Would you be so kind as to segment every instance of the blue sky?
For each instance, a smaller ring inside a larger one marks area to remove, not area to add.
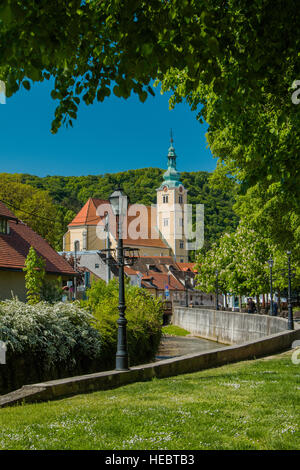
[[[207,126],[196,121],[196,113],[190,111],[186,104],[177,105],[171,112],[168,107],[168,95],[160,95],[158,88],[155,97],[149,96],[145,103],[141,103],[135,95],[126,100],[111,96],[102,103],[86,106],[83,102],[80,106],[77,120],[71,129],[62,128],[53,136],[50,131],[56,103],[50,96],[51,86],[49,82],[37,84],[29,91],[23,90],[7,100],[5,105],[0,104],[0,131],[1,135],[0,158],[1,163],[0,172],[17,173],[28,173],[40,176],[51,175],[81,175],[111,173],[132,169],[150,167],[165,168],[171,128],[173,129],[174,145],[178,156],[177,165],[179,171],[213,171],[216,164],[207,145],[205,134]]]

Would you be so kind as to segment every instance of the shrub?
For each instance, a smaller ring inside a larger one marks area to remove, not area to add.
[[[41,292],[45,276],[45,259],[38,256],[34,248],[31,246],[28,253],[23,270],[25,273],[25,284],[27,292],[27,299],[28,303],[33,305],[41,301]]]
[[[134,286],[127,285],[125,291],[126,306],[127,332],[128,347],[130,360],[130,365],[138,364],[153,360],[158,349],[162,332],[162,317],[163,313],[161,300],[155,298],[144,289]],[[118,296],[118,281],[112,280],[107,286],[104,281],[100,280],[93,283],[87,294],[89,300],[82,302],[94,316],[97,321],[97,327],[101,335],[102,347],[102,356],[105,360],[108,367],[113,367],[115,363],[115,353],[117,349],[117,320],[119,317],[118,305],[119,301]]]
[[[42,302],[34,305],[26,304],[14,299],[2,302],[0,306],[0,339],[7,343],[8,353],[15,355],[24,355],[29,354],[38,357],[39,365],[45,369],[49,369],[53,364],[64,363],[76,366],[76,358],[84,357],[95,358],[100,356],[101,345],[99,332],[92,325],[92,318],[90,314],[76,304],[71,304],[60,302],[53,305]]]

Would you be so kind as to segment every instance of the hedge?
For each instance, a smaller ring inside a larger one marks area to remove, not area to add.
[[[0,365],[0,393],[6,393],[27,384],[85,373],[98,371],[101,361],[101,339],[99,331],[93,326],[93,317],[78,305],[60,302],[53,305],[43,302],[33,305],[14,300],[0,303],[0,340],[7,343],[6,365]]]

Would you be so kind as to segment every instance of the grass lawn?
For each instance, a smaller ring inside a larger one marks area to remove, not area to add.
[[[175,336],[186,336],[190,334],[190,332],[178,326],[170,324],[163,327],[162,326],[162,331],[164,335]]]
[[[142,383],[131,384],[117,389],[93,393],[45,403],[18,406],[0,409],[0,449],[109,449],[113,450],[132,449],[160,450],[233,449],[300,449],[299,417],[300,413],[300,366],[291,363],[291,351],[271,357],[234,364],[190,374]]]

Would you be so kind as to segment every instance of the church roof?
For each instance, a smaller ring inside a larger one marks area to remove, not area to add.
[[[153,206],[142,206],[140,207],[147,210],[142,210],[135,215],[127,217],[127,227],[131,228],[129,224],[134,223],[135,219],[140,219],[137,225],[137,232],[147,228],[147,237],[134,239],[133,237],[124,238],[123,241],[124,246],[133,246],[148,247],[161,248],[165,249],[170,247],[160,238],[159,233],[153,226],[154,220],[156,225],[156,208]],[[109,201],[95,198],[90,198],[69,225],[69,227],[84,226],[96,226],[100,223],[105,224],[105,215],[98,216],[97,211],[101,205],[107,205],[107,207],[100,212],[104,214],[106,209],[110,210],[110,206]],[[139,205],[136,205],[137,210]]]
[[[69,225],[70,226],[94,225],[96,226],[99,222],[105,218],[104,216],[98,216],[96,212],[99,205],[104,204],[109,204],[109,201],[101,199],[93,198],[89,198],[88,200]]]

